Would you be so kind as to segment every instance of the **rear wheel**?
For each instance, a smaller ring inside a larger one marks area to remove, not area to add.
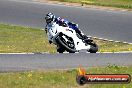
[[[92,53],[96,53],[98,50],[98,45],[95,43],[91,43],[90,46],[90,48],[88,52]]]

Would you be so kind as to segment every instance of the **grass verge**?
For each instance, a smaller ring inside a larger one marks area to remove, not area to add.
[[[30,28],[26,27],[15,26],[0,24],[0,53],[15,53],[28,52],[26,53],[33,52],[48,52],[52,53],[56,52],[55,48],[54,46],[49,44],[47,38],[46,33],[43,31],[39,29],[34,28]]]
[[[11,73],[0,73],[0,88],[131,88],[132,83],[128,84],[87,84],[83,86],[79,86],[76,82],[76,78],[77,72],[76,70],[70,70],[68,71],[44,71],[32,72],[34,71],[29,72],[25,72]],[[96,67],[87,69],[87,73],[99,74],[128,74],[132,75],[132,67],[128,67],[112,65],[110,65],[106,67]]]
[[[115,7],[121,8],[132,9],[132,0],[50,0],[53,1],[58,1],[65,2],[78,3],[83,3],[89,5],[93,5],[102,6]]]
[[[54,45],[52,43],[51,46],[48,42],[46,33],[42,30],[34,28],[22,27],[18,26],[14,26],[2,24],[0,24],[0,53],[21,53],[25,52],[27,53],[34,52],[38,53],[40,52],[44,52],[55,53],[56,51],[56,49]],[[103,41],[105,40],[94,39],[94,40],[99,46],[99,51],[102,52],[111,52],[128,51],[132,51],[132,44],[117,43],[113,42]]]
[[[97,39],[92,39],[98,44],[99,48],[99,52],[114,52],[112,53],[117,52],[128,51],[132,51],[132,44],[128,44],[120,42],[108,41]]]

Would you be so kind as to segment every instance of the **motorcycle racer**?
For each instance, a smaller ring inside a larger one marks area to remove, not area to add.
[[[86,43],[88,41],[88,37],[82,33],[78,27],[78,24],[76,24],[72,22],[70,22],[66,20],[61,18],[62,17],[57,17],[52,13],[48,13],[48,15],[47,13],[45,17],[46,23],[46,27],[45,28],[47,32],[47,28],[48,29],[53,27],[53,25],[58,24],[60,26],[67,27],[71,28],[77,32],[75,33],[78,33],[81,39],[85,41]],[[49,43],[52,43],[51,38],[47,38],[49,39]]]

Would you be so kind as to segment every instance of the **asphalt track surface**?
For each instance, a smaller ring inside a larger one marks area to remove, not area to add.
[[[132,65],[132,55],[131,53],[123,54],[92,54],[80,53],[78,54],[50,54],[52,55],[46,54],[33,54],[35,55],[30,54],[22,55],[23,54],[15,55],[0,55],[0,72],[14,71],[18,71],[35,70],[50,70],[65,69],[69,69],[78,68],[80,66],[87,67],[91,67],[106,66],[110,64],[112,65],[116,64],[117,65],[125,66]]]
[[[15,24],[20,25],[29,26],[33,27],[44,28],[45,24],[43,19],[45,14],[49,12],[52,12],[56,14],[56,15],[74,22],[78,23],[83,32],[87,35],[96,37],[103,38],[111,40],[127,42],[132,43],[132,12],[114,11],[105,10],[101,10],[89,8],[73,7],[61,5],[49,4],[40,4],[42,3],[29,2],[32,0],[0,0],[0,22],[3,23]]]
[[[131,27],[132,23],[132,13],[130,12],[115,11],[111,11],[92,9],[88,9],[77,7],[68,7],[61,5],[54,5],[35,3],[23,2],[19,2],[20,0],[16,1],[0,0],[0,22],[2,23],[6,23],[34,27],[43,28],[45,24],[43,24],[43,20],[42,19],[44,14],[50,11],[50,12],[54,12],[56,14],[69,20],[77,22],[83,30],[84,33],[88,35],[105,38],[115,40],[130,42],[131,44],[132,40],[132,31]],[[16,71],[37,70],[47,70],[52,69],[50,70],[57,69],[67,69],[76,68],[80,66],[87,67],[107,66],[108,64],[125,65],[132,65],[132,55],[131,53],[127,53],[121,54],[123,53],[115,54],[99,54],[79,53],[77,54],[26,54],[18,54],[20,55],[12,54],[14,55],[8,54],[1,54],[0,57],[0,72]]]

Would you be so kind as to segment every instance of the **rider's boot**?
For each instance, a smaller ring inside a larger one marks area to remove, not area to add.
[[[87,35],[82,34],[82,32],[78,29],[79,30],[75,30],[79,35],[81,37],[80,40],[81,38],[84,42],[84,43],[88,44],[93,41],[91,38],[86,36]]]
[[[82,41],[83,39],[85,43],[88,44],[92,42],[93,40],[89,37],[88,37],[85,35],[83,35]]]

